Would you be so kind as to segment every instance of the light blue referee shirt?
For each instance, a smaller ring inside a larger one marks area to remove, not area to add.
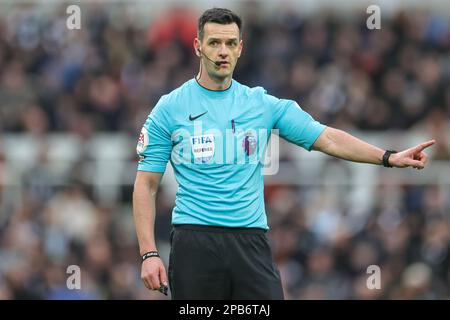
[[[191,224],[232,227],[248,227],[268,229],[264,200],[263,164],[264,154],[272,129],[277,129],[279,136],[309,151],[314,143],[325,127],[300,108],[295,101],[277,98],[268,94],[262,87],[250,88],[234,80],[228,89],[221,91],[212,91],[201,86],[195,79],[191,79],[170,93],[161,97],[159,101],[148,117],[142,129],[137,146],[137,151],[140,158],[137,170],[164,173],[168,160],[172,164],[178,185],[175,204],[172,215],[172,224]]]

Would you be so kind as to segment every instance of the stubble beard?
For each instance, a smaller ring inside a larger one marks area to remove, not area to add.
[[[219,83],[223,83],[232,78],[232,77],[233,72],[228,72],[225,74],[221,74],[215,70],[211,70],[207,72],[209,76],[214,82]]]

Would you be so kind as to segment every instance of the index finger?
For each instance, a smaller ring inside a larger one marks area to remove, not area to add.
[[[167,278],[166,271],[163,265],[161,264],[159,271],[159,273],[160,283],[165,286],[167,286]]]
[[[429,140],[429,141],[422,143],[416,147],[417,152],[418,151],[421,151],[430,146],[434,144],[435,144],[436,141],[434,140]]]

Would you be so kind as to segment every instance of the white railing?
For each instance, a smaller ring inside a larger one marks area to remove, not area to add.
[[[135,138],[125,134],[111,134],[102,133],[83,143],[77,136],[56,134],[49,135],[42,139],[26,135],[14,134],[1,137],[0,146],[6,160],[0,171],[0,185],[21,187],[27,174],[40,167],[46,167],[54,179],[40,182],[56,185],[64,185],[69,183],[69,177],[74,174],[73,169],[78,167],[77,178],[96,188],[99,196],[113,200],[117,193],[114,188],[133,184],[136,170]],[[390,169],[379,166],[355,163],[336,159],[318,152],[308,152],[294,145],[282,142],[280,147],[281,159],[289,155],[289,161],[281,160],[278,174],[264,177],[266,184],[283,184],[297,186],[344,186],[371,189],[381,184],[388,185],[450,185],[450,161],[431,161],[425,170],[403,169]],[[372,134],[355,132],[355,135],[381,147],[394,147],[399,149],[411,146],[430,137],[415,134],[395,133]],[[162,183],[169,189],[175,190],[176,186],[170,163]],[[429,151],[431,157],[433,154],[433,146]]]

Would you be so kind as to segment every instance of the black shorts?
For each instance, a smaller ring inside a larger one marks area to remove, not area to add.
[[[271,250],[265,230],[256,228],[231,228],[190,225],[174,225],[171,232],[171,249],[169,261],[169,281],[172,299],[215,299],[219,300],[234,299],[280,300],[284,297],[279,273],[273,261]]]

